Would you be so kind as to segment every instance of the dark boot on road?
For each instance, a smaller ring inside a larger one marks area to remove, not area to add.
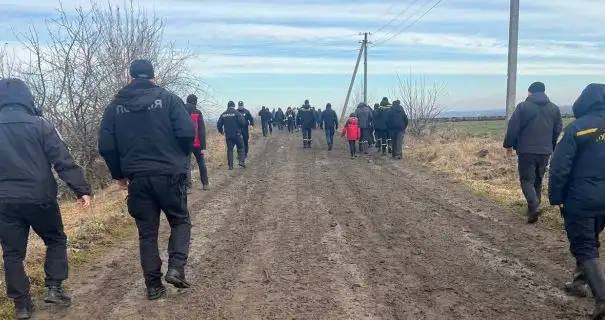
[[[169,269],[165,277],[166,282],[167,282],[178,288],[182,289],[191,287],[190,283],[186,281],[185,274],[185,273],[175,269]]]
[[[588,297],[588,286],[586,282],[585,277],[580,267],[578,265],[574,273],[572,281],[565,284],[565,291],[568,295],[578,297]]]
[[[246,168],[245,162],[244,161],[240,161],[238,165],[243,168]]]
[[[328,150],[331,151],[333,147],[333,145],[331,144],[329,145],[328,146]]]
[[[209,190],[209,185],[207,184],[202,186],[202,190],[206,191]]]
[[[148,287],[147,290],[147,299],[150,300],[156,300],[161,298],[165,296],[166,294],[166,288],[164,285],[160,284],[159,286],[152,287]]]
[[[528,211],[528,221],[527,219],[528,224],[532,224],[537,223],[542,212],[540,209],[540,208],[530,211]]]
[[[44,300],[45,303],[54,304],[64,306],[70,306],[72,301],[72,297],[63,290],[62,286],[58,285],[58,286],[48,286],[48,292]]]
[[[19,304],[15,303],[15,319],[19,320],[30,319],[33,315],[35,311],[35,308],[31,300],[29,298],[25,304]]]
[[[603,320],[605,317],[605,275],[599,260],[597,259],[594,259],[583,262],[581,266],[582,271],[595,299],[595,305],[592,318],[594,320]]]

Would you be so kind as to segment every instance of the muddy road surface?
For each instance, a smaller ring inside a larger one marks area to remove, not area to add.
[[[44,306],[35,319],[364,319],[585,319],[591,310],[592,300],[567,298],[561,289],[573,266],[563,232],[544,227],[525,225],[520,217],[480,197],[471,195],[461,188],[411,166],[372,154],[351,160],[347,151],[347,142],[338,138],[335,150],[326,151],[322,130],[314,131],[315,146],[310,150],[302,150],[299,134],[277,133],[254,144],[248,168],[228,171],[224,168],[211,172],[212,189],[207,192],[196,191],[189,197],[193,220],[192,243],[187,275],[194,285],[191,289],[179,291],[169,287],[168,297],[158,301],[146,301],[136,242],[126,243],[98,261],[87,271],[73,277],[67,282],[74,295],[74,305],[65,311]],[[164,223],[161,244],[165,252],[168,228]]]

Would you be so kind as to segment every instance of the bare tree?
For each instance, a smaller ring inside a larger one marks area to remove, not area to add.
[[[394,89],[390,91],[394,101],[399,98],[410,120],[410,124],[407,132],[414,136],[419,136],[425,134],[436,118],[442,113],[443,109],[439,101],[445,90],[445,85],[436,83],[427,86],[425,76],[414,77],[410,71],[409,77],[403,78],[398,74],[398,86]]]
[[[104,109],[118,90],[129,82],[128,68],[133,59],[144,58],[154,63],[157,83],[180,95],[203,90],[198,77],[191,72],[190,63],[195,56],[192,52],[178,48],[172,43],[164,41],[163,33],[165,21],[147,13],[130,0],[121,7],[108,3],[104,7],[93,2],[89,9],[78,8],[72,13],[61,6],[57,11],[57,17],[47,21],[43,37],[39,31],[31,27],[29,32],[20,34],[20,39],[31,55],[21,73],[35,95],[37,104],[42,109],[44,114],[59,130],[69,145],[78,163],[84,168],[88,178],[95,187],[104,187],[108,181],[108,176],[100,163],[96,144],[100,122]],[[48,38],[43,43],[40,38]]]
[[[352,100],[352,108],[354,111],[358,104],[364,102],[364,92],[363,83],[361,83],[357,86],[356,86],[352,94],[353,96],[351,102]],[[373,101],[375,101],[375,96],[373,92],[369,91],[368,92],[368,104],[370,107],[373,105]]]
[[[18,75],[18,63],[16,55],[14,51],[9,49],[6,42],[0,49],[0,78],[9,78],[14,77]]]

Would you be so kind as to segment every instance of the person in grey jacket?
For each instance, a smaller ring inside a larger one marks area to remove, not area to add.
[[[516,150],[518,157],[518,168],[521,187],[528,204],[528,223],[536,223],[541,212],[540,209],[543,179],[550,156],[552,154],[562,130],[562,119],[559,107],[550,101],[545,92],[545,85],[541,82],[535,82],[528,88],[529,94],[526,100],[518,105],[509,122],[507,131],[503,146],[507,149],[508,156],[512,155],[512,149]]]
[[[369,137],[374,119],[373,116],[373,110],[368,106],[364,103],[359,103],[355,112],[355,117],[358,118],[361,135],[359,142],[359,149],[360,153],[368,154],[368,145]]]

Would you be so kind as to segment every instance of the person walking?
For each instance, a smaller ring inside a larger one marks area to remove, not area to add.
[[[288,130],[289,133],[293,133],[295,131],[296,121],[296,115],[294,111],[291,107],[288,107],[287,111],[286,112],[286,119]]]
[[[195,134],[195,127],[182,100],[173,93],[155,84],[153,64],[147,60],[135,60],[130,67],[131,82],[120,90],[105,110],[101,122],[98,146],[100,154],[104,159],[114,180],[118,180],[121,186],[128,189],[128,197],[127,204],[130,215],[135,219],[139,234],[140,257],[149,301],[159,299],[167,293],[162,281],[162,261],[159,254],[158,243],[160,216],[163,210],[170,225],[171,231],[168,247],[168,270],[164,278],[166,282],[178,288],[188,288],[192,285],[186,280],[185,272],[189,251],[191,231],[191,219],[187,204],[186,184],[188,159],[191,153]]]
[[[595,303],[592,319],[605,319],[605,276],[599,257],[599,236],[605,227],[605,168],[603,164],[605,160],[605,84],[594,83],[587,86],[573,105],[573,112],[576,120],[566,128],[562,138],[556,147],[552,160],[549,178],[549,200],[551,205],[560,206],[565,228],[570,245],[570,250],[576,261],[576,266],[571,283],[566,284],[565,288],[568,294],[584,297],[588,294],[584,288],[587,283],[591,290]]]
[[[346,137],[349,143],[349,147],[351,155],[351,159],[354,159],[356,156],[356,145],[357,141],[361,138],[361,131],[359,127],[358,120],[355,113],[352,113],[349,117],[342,131],[341,136]]]
[[[392,157],[395,159],[401,160],[403,156],[403,149],[404,135],[407,127],[409,123],[409,120],[407,115],[399,100],[394,100],[391,108],[387,111],[386,116],[387,120],[386,123],[389,134],[392,140]]]
[[[237,111],[243,116],[246,122],[246,126],[241,132],[241,134],[244,146],[244,151],[245,159],[248,159],[249,149],[249,127],[253,127],[254,125],[254,119],[251,114],[249,110],[248,110],[244,107],[244,103],[243,101],[239,101],[238,103],[238,107]]]
[[[84,208],[90,205],[91,190],[85,179],[83,170],[77,166],[65,143],[54,127],[41,116],[41,112],[34,106],[34,98],[30,90],[21,79],[1,79],[0,84],[0,149],[3,153],[0,158],[0,242],[3,251],[4,273],[7,296],[14,301],[16,319],[30,319],[35,310],[31,297],[30,284],[24,268],[30,228],[42,239],[46,247],[44,269],[47,294],[43,299],[47,303],[69,306],[72,298],[64,291],[62,284],[68,277],[67,242],[57,198],[57,183],[51,167],[74,193]]]
[[[355,116],[358,120],[361,136],[359,140],[359,152],[366,154],[368,153],[368,145],[370,130],[374,121],[374,116],[372,111],[370,107],[363,103],[359,103],[357,107],[355,112]]]
[[[304,104],[298,111],[297,117],[297,121],[302,128],[303,138],[303,142],[304,148],[311,148],[312,142],[312,129],[316,126],[315,111],[310,105],[307,99]]]
[[[245,168],[245,148],[242,136],[242,132],[247,129],[249,123],[244,117],[241,112],[235,111],[235,103],[229,100],[227,110],[221,114],[217,123],[217,129],[221,135],[224,135],[226,139],[227,151],[228,170],[233,170],[234,165],[233,152],[233,148],[237,147],[238,158],[240,167]]]
[[[383,156],[386,156],[387,152],[392,152],[392,142],[389,136],[389,133],[387,125],[387,114],[391,107],[391,105],[387,97],[384,97],[380,103],[380,105],[374,112],[374,126],[376,133],[377,137],[377,141],[380,145],[379,151],[381,150]]]
[[[338,130],[338,120],[336,112],[332,108],[331,104],[327,102],[326,108],[323,112],[320,118],[320,121],[325,131],[326,139],[328,145],[328,149],[330,152],[333,148],[333,141],[335,130]]]
[[[191,93],[186,99],[186,108],[192,119],[195,126],[195,130],[196,134],[193,143],[193,154],[195,157],[198,167],[203,190],[208,190],[209,184],[208,173],[205,161],[205,157],[207,156],[206,141],[206,136],[205,125],[202,112],[197,107],[197,96]],[[192,183],[190,166],[188,165],[187,175],[188,173],[188,190],[192,188]],[[192,159],[188,156],[188,160]]]
[[[323,129],[323,123],[321,119],[322,111],[321,109],[317,109],[316,115],[316,127],[319,127],[322,131]]]
[[[280,108],[279,107],[275,115],[275,120],[277,124],[279,132],[280,131],[282,131],[284,126],[284,122],[285,116],[283,110]]]
[[[526,100],[517,106],[509,122],[505,139],[503,145],[510,157],[515,149],[518,156],[518,169],[521,187],[528,204],[528,224],[537,222],[541,213],[540,207],[541,203],[543,178],[551,155],[562,130],[562,121],[560,109],[551,101],[545,93],[545,85],[541,82],[533,82],[528,89],[529,94]]]
[[[262,108],[259,112],[259,116],[261,120],[262,129],[262,133],[264,137],[268,137],[267,136],[270,131],[272,134],[271,124],[272,114],[270,110],[264,106],[262,106]]]

